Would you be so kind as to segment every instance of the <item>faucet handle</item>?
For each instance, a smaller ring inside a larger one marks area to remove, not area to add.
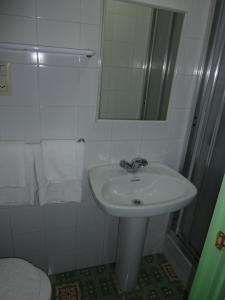
[[[119,163],[119,164],[121,168],[125,168],[126,164],[127,166],[127,161],[125,160],[121,160]]]
[[[125,169],[128,173],[129,172],[135,173],[140,167],[144,167],[148,165],[148,161],[144,158],[135,158],[133,159],[129,162],[125,160],[121,160],[119,164],[121,168]]]
[[[132,168],[132,164],[125,160],[121,160],[119,163],[120,167],[123,168],[127,168],[125,169],[129,168]]]
[[[132,159],[131,164],[137,163],[143,166],[147,166],[148,164],[148,163],[147,159],[139,157],[134,158]]]

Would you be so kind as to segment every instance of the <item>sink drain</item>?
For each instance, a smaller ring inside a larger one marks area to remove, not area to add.
[[[142,201],[139,199],[136,199],[132,200],[132,202],[133,204],[139,206],[137,205],[142,205]]]

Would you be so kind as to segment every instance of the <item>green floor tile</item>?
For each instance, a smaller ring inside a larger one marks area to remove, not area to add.
[[[133,292],[125,293],[117,290],[115,278],[115,264],[111,264],[88,268],[49,276],[52,284],[53,294],[52,300],[57,300],[56,292],[61,286],[65,287],[66,284],[70,284],[77,283],[77,287],[79,288],[80,300],[181,300],[186,298],[184,288],[169,264],[166,258],[163,254],[156,254],[143,257],[140,269],[137,286]],[[77,298],[68,298],[67,299],[72,300]]]

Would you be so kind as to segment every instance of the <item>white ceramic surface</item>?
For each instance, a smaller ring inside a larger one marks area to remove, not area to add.
[[[94,167],[89,170],[89,182],[96,200],[100,207],[106,212],[114,216],[125,217],[144,217],[171,212],[180,209],[188,204],[193,199],[197,192],[196,188],[185,178],[181,174],[162,164],[150,162],[148,167],[141,169],[136,173],[129,173],[123,169],[117,164],[112,164]]]
[[[117,283],[119,288],[124,291],[130,291],[135,288],[147,229],[148,219],[149,216],[172,212],[186,206],[193,199],[197,192],[196,188],[185,178],[181,174],[162,164],[150,162],[148,167],[142,168],[135,173],[129,173],[117,164],[111,164],[94,167],[89,170],[89,182],[97,203],[104,211],[111,215],[120,217],[117,254],[116,277]]]
[[[148,226],[149,218],[146,217],[142,218],[120,218],[119,224],[118,241],[117,255],[116,266],[116,277],[117,285],[121,290],[126,291],[131,291],[135,288],[138,276],[138,273],[143,251],[144,244]]]

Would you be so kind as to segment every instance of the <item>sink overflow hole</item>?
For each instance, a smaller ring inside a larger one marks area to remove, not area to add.
[[[132,202],[133,204],[138,205],[142,205],[142,201],[138,199],[134,199]]]
[[[129,181],[131,182],[137,182],[141,180],[138,178],[134,178]]]

